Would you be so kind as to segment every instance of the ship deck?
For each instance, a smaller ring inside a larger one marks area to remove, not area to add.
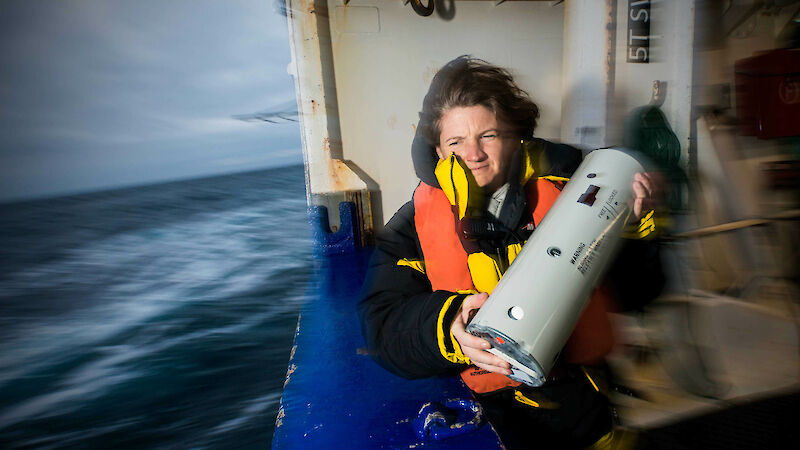
[[[800,406],[800,387],[798,383],[797,322],[760,305],[742,304],[730,298],[697,295],[681,298],[673,296],[660,299],[646,315],[616,316],[622,342],[608,360],[622,389],[611,393],[621,428],[629,432],[637,448],[780,448],[800,437],[792,415]],[[347,254],[317,258],[316,278],[299,321],[273,442],[274,448],[448,448],[504,448],[489,422],[474,432],[439,440],[417,436],[413,425],[421,408],[428,403],[473,397],[457,376],[410,381],[393,375],[373,362],[364,348],[356,307],[370,252],[366,249]],[[700,321],[704,333],[695,332],[692,338],[679,332],[685,321]],[[673,325],[671,330],[658,330],[658,323]]]

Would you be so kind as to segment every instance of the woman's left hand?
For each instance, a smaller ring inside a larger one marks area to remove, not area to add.
[[[641,172],[635,174],[632,186],[634,194],[633,213],[633,219],[638,220],[647,212],[656,208],[660,202],[661,194],[663,187],[663,176],[657,172]]]

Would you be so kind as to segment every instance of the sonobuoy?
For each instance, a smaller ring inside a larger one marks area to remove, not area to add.
[[[615,149],[601,149],[589,153],[484,304],[467,327],[468,332],[486,339],[494,346],[490,351],[510,363],[513,379],[535,387],[542,384],[571,333],[593,290],[619,246],[621,234],[631,212],[633,197],[632,183],[635,172],[644,172],[643,166],[627,151]]]

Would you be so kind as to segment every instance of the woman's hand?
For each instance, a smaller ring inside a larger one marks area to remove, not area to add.
[[[638,221],[647,212],[656,208],[660,202],[661,195],[664,183],[662,174],[656,172],[643,172],[634,174],[634,180],[632,186],[634,194],[633,213],[633,220]]]
[[[488,293],[472,294],[466,297],[451,327],[451,331],[461,347],[463,353],[470,359],[473,364],[482,369],[492,372],[508,375],[511,373],[509,364],[505,361],[487,351],[491,346],[490,342],[466,332],[465,327],[469,321],[471,312],[476,311],[483,305],[488,298]]]

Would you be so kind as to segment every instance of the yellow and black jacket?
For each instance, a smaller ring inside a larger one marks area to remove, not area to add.
[[[440,161],[432,149],[417,138],[412,151],[417,174],[421,180],[412,200],[401,207],[378,236],[359,307],[364,337],[371,354],[387,370],[406,378],[418,378],[465,371],[470,365],[450,331],[450,326],[465,297],[474,292],[490,292],[513,259],[582,159],[579,149],[538,139],[523,144],[519,161],[519,183],[523,186],[528,209],[522,215],[516,228],[505,230],[500,236],[468,238],[462,227],[481,207],[476,194],[462,195],[475,188],[466,181],[471,176],[455,157]],[[652,240],[632,240],[627,242],[609,273],[606,286],[620,309],[634,309],[653,299],[665,284],[656,247]],[[495,380],[488,391],[514,384]],[[607,307],[594,315],[603,315]]]

